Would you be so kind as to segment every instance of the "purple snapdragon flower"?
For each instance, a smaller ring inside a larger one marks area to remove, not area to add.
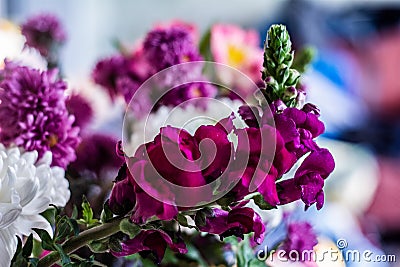
[[[244,240],[244,234],[248,234],[254,232],[254,241],[259,244],[263,241],[264,237],[265,227],[259,214],[256,213],[252,208],[244,207],[235,207],[230,212],[219,209],[213,209],[211,215],[206,217],[205,225],[198,225],[200,231],[209,233],[219,235],[221,239],[230,236],[236,236]]]
[[[56,16],[49,14],[41,14],[30,18],[22,25],[21,30],[26,39],[26,45],[34,48],[38,50],[41,55],[47,58],[54,52],[53,50],[58,46],[63,44],[66,40],[66,34],[61,24]]]
[[[0,117],[1,123],[0,141],[6,145],[16,145],[22,147],[28,151],[36,150],[41,158],[46,151],[51,151],[53,155],[52,165],[66,168],[67,165],[76,158],[75,150],[80,140],[79,135],[79,128],[73,126],[74,120],[74,116],[69,114],[66,108],[64,92],[66,88],[66,83],[56,78],[57,74],[56,71],[44,71],[44,72],[26,67],[11,65],[11,69],[4,71],[4,78],[0,84]]]
[[[323,191],[324,181],[334,169],[335,165],[334,160],[330,152],[326,149],[320,149],[317,151],[313,151],[303,162],[296,172],[294,178],[282,181],[278,183],[279,193],[279,197],[281,204],[286,204],[301,199],[305,204],[307,208],[315,203],[318,210],[322,208],[324,203],[324,193]]]
[[[136,197],[134,185],[130,181],[128,177],[129,175],[129,171],[126,164],[123,164],[119,171],[117,176],[114,182],[115,183],[109,199],[109,206],[112,212],[117,215],[124,215],[133,209],[136,203]]]
[[[171,237],[167,233],[162,230],[156,229],[158,230],[143,230],[133,238],[123,242],[121,244],[122,251],[119,252],[111,251],[112,255],[119,257],[126,256],[138,253],[144,256],[151,252],[154,255],[158,264],[160,263],[164,256],[166,248],[169,247],[172,251],[182,253],[187,253],[187,249],[185,244],[180,238],[178,241],[174,242]]]
[[[257,109],[253,107],[244,106],[239,109],[239,114],[249,127],[243,130],[252,136],[251,142],[255,142],[254,147],[257,147],[257,139],[260,139],[259,134],[267,129],[269,125],[274,125],[275,139],[276,143],[274,159],[267,174],[264,174],[265,179],[258,189],[268,203],[274,206],[286,204],[294,201],[300,199],[305,203],[307,208],[316,202],[318,210],[322,208],[324,201],[324,195],[323,191],[324,181],[334,169],[334,159],[328,150],[320,148],[316,143],[314,139],[323,133],[325,129],[323,122],[319,120],[319,110],[315,105],[307,104],[301,109],[287,107],[280,101],[276,101],[270,105],[272,113],[266,111],[261,118]],[[299,159],[308,153],[310,153],[299,168],[296,173],[294,178],[282,181],[276,184],[276,181],[289,171]],[[252,152],[248,168],[255,171],[257,165],[260,160],[261,151],[254,150],[255,153]],[[246,179],[242,178],[242,182],[237,185],[235,189],[238,196],[248,195]],[[257,170],[262,176],[262,168],[258,167]]]

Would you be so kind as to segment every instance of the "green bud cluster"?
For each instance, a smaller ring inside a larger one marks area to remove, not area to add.
[[[299,93],[296,87],[298,84],[301,74],[297,69],[293,67],[294,57],[294,51],[292,51],[292,45],[288,31],[284,25],[272,25],[269,30],[268,33],[264,48],[264,59],[262,77],[265,83],[265,88],[263,92],[269,103],[279,99],[283,101],[288,107],[294,107],[298,105],[297,101],[297,97]],[[310,57],[308,52],[306,59],[301,61],[308,63],[312,60],[308,58]],[[300,64],[300,69],[305,70],[305,65]]]

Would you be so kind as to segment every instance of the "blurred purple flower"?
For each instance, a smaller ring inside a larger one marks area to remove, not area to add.
[[[143,44],[144,51],[147,58],[151,65],[155,67],[158,71],[177,64],[192,61],[197,61],[202,60],[202,58],[195,43],[191,32],[183,27],[172,27],[163,29],[157,28],[149,32],[146,37]]]
[[[118,96],[123,96],[127,104],[141,84],[154,73],[154,69],[148,62],[144,55],[143,49],[140,45],[131,55],[124,55],[120,54],[105,58],[97,62],[95,67],[92,73],[92,77],[95,83],[96,83],[107,89],[112,101]]]
[[[57,46],[63,44],[66,40],[66,34],[61,24],[56,16],[49,14],[42,14],[29,18],[23,25],[22,23],[21,30],[26,39],[26,45],[34,48],[38,50],[42,56],[47,58],[51,54],[53,49]]]
[[[213,85],[209,83],[205,82],[194,82],[192,83],[187,83],[179,86],[169,91],[165,94],[163,94],[159,101],[156,103],[155,108],[156,109],[162,106],[177,106],[187,101],[188,104],[190,100],[196,100],[196,102],[191,102],[199,106],[203,104],[205,109],[206,101],[202,102],[200,98],[214,98],[217,94],[217,88]],[[159,93],[162,94],[162,92]]]
[[[251,208],[245,207],[235,207],[230,212],[219,209],[214,209],[211,215],[206,217],[205,225],[197,225],[200,231],[206,232],[219,235],[221,239],[230,236],[236,236],[244,240],[244,235],[249,233],[254,232],[254,241],[259,244],[263,241],[264,237],[265,227],[260,216]]]
[[[142,254],[140,255],[145,256],[149,253],[152,253],[156,258],[157,263],[159,264],[163,258],[165,253],[166,248],[169,247],[172,251],[180,253],[187,253],[187,249],[185,244],[180,238],[177,242],[173,242],[172,238],[165,232],[159,229],[157,230],[143,230],[137,235],[133,238],[126,241],[122,242],[122,251],[120,252],[111,251],[112,255],[119,257],[131,255],[137,253]]]
[[[73,126],[76,126],[80,128],[82,132],[91,122],[93,118],[93,110],[90,104],[85,98],[78,94],[69,95],[66,101],[66,106],[69,113],[70,114],[74,115],[75,119]]]
[[[317,237],[311,225],[307,222],[293,222],[288,224],[287,229],[287,236],[286,240],[282,243],[282,248],[290,259],[291,255],[293,258],[293,251],[296,251],[300,257],[299,260],[304,261],[310,261],[314,259],[307,259],[302,256],[309,255],[309,256],[312,254],[304,253],[302,251],[313,251],[313,247],[318,244]]]
[[[117,84],[118,80],[123,78],[127,76],[128,72],[128,59],[121,55],[117,55],[103,59],[96,63],[96,65],[92,73],[92,75],[94,82],[102,86],[108,90],[110,97],[114,100],[116,96],[120,95],[120,92],[118,91]]]
[[[94,173],[99,177],[102,171],[107,170],[118,169],[124,161],[120,157],[115,154],[115,148],[117,140],[111,136],[102,134],[91,134],[83,137],[81,142],[76,149],[76,160],[70,164],[72,168],[79,172],[90,171]]]
[[[67,86],[63,81],[55,79],[57,75],[56,71],[44,71],[44,72],[26,67],[12,66],[10,70],[4,72],[5,75],[0,84],[0,119],[2,123],[0,135],[0,141],[6,145],[14,144],[23,147],[28,151],[37,150],[40,158],[46,151],[51,150],[53,155],[52,166],[59,166],[65,168],[72,161],[76,158],[75,150],[80,140],[78,136],[79,128],[73,126],[74,120],[74,116],[68,114],[65,103],[65,99],[64,92]]]

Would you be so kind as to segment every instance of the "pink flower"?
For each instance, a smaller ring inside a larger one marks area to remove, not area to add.
[[[214,61],[228,65],[242,72],[256,83],[260,82],[263,59],[263,51],[259,46],[260,41],[258,33],[254,30],[245,30],[234,25],[224,24],[216,24],[211,29],[211,51]],[[249,81],[245,81],[240,77],[236,77],[235,72],[218,71],[221,80],[228,85],[240,88]]]

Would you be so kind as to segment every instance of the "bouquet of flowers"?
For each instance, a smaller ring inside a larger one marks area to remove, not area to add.
[[[114,56],[100,60],[92,72],[93,81],[105,90],[115,105],[124,104],[122,142],[93,131],[89,125],[96,111],[89,97],[75,93],[67,95],[67,85],[60,73],[58,51],[67,36],[54,16],[42,15],[28,20],[22,27],[26,47],[36,49],[47,62],[47,71],[25,66],[20,61],[6,60],[0,76],[0,148],[1,152],[0,251],[1,266],[101,266],[123,266],[115,257],[138,266],[263,266],[267,264],[256,255],[255,246],[262,243],[268,231],[266,217],[261,215],[284,209],[290,203],[301,200],[307,209],[314,205],[320,210],[324,203],[324,181],[334,169],[334,159],[329,151],[318,146],[315,139],[324,132],[324,124],[319,119],[319,109],[311,103],[305,103],[306,89],[300,78],[311,58],[309,49],[295,55],[285,25],[270,26],[263,51],[260,47],[257,32],[232,25],[216,24],[201,39],[195,26],[181,21],[158,24],[132,48],[118,43],[119,52]],[[285,215],[280,225],[285,225],[286,235],[274,243],[274,247],[286,252],[312,250],[318,241],[309,223],[291,220]]]

